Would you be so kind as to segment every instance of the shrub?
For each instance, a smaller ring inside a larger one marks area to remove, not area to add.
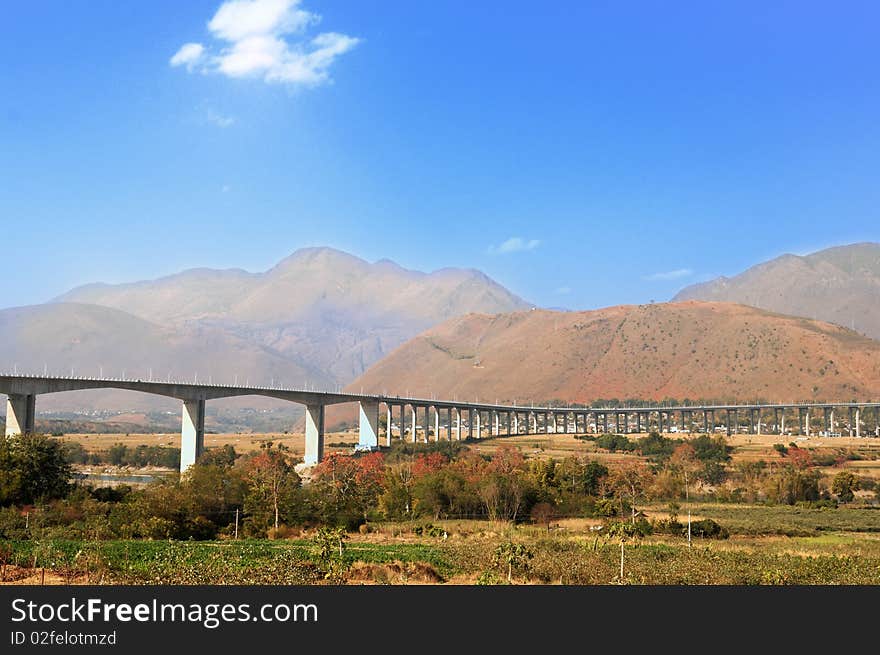
[[[628,452],[636,450],[637,444],[632,441],[627,437],[623,435],[613,434],[603,434],[595,440],[596,446],[611,452],[622,451]]]
[[[706,538],[725,539],[729,538],[729,531],[718,523],[708,518],[696,521],[692,521],[691,526],[691,532],[692,536]]]

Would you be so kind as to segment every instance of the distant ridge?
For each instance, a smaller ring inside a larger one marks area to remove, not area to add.
[[[349,390],[385,391],[392,394],[493,401],[588,403],[600,399],[711,399],[747,402],[758,399],[772,401],[880,399],[880,343],[836,325],[778,314],[731,303],[681,302],[612,307],[586,312],[525,311],[493,315],[472,314],[450,320],[411,339],[348,386]]]
[[[683,288],[672,301],[694,300],[736,302],[782,313],[827,321],[850,328],[875,339],[880,339],[880,243],[858,243],[823,250],[804,256],[787,254],[755,266],[732,278],[722,277]]]

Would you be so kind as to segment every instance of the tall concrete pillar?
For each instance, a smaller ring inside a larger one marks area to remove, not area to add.
[[[810,409],[811,408],[807,407],[805,413],[805,435],[809,437],[810,436],[811,424]]]
[[[446,432],[448,441],[453,441],[453,424],[452,420],[453,416],[452,409],[450,406],[447,410],[447,428]]]
[[[399,423],[398,425],[399,437],[401,441],[405,441],[405,432],[406,416],[405,412],[406,406],[404,405],[400,405],[399,412]]]
[[[474,435],[474,418],[475,410],[472,408],[468,408],[468,439],[472,439]]]
[[[5,434],[8,436],[33,433],[35,429],[35,394],[9,394],[7,400],[6,423]]]
[[[417,441],[417,427],[418,423],[417,416],[417,406],[411,404],[412,413],[411,422],[412,420],[411,429],[411,442],[414,443]]]
[[[779,432],[780,436],[785,434],[785,407],[781,408],[779,427],[780,425]]]
[[[658,432],[663,435],[664,430],[663,417],[663,413],[662,411],[658,411]]]
[[[856,437],[860,437],[860,408],[856,408],[855,415],[855,429]]]
[[[726,411],[727,415],[727,436],[731,436],[732,430],[732,410],[728,408]]]
[[[194,464],[204,451],[204,433],[205,399],[183,401],[181,440],[181,457],[180,468],[181,474]]]
[[[513,412],[513,433],[517,435],[519,434],[519,419],[518,412]]]
[[[481,410],[477,409],[475,415],[475,420],[476,438],[478,439],[482,438],[481,414],[482,414]]]
[[[430,406],[426,406],[425,409],[424,435],[423,442],[428,444],[430,433]]]
[[[456,440],[461,442],[462,438],[462,426],[461,409],[455,407],[456,425]]]
[[[313,465],[318,463],[323,459],[324,441],[324,405],[312,405],[306,407],[305,448],[304,464]]]
[[[386,403],[386,446],[390,447],[392,443],[392,406],[390,403]]]
[[[379,405],[378,401],[359,401],[359,446],[364,447],[373,448],[378,447],[378,423]]]
[[[707,435],[708,434],[710,433],[709,428],[709,417],[708,419],[709,414],[708,410],[704,410],[703,415],[704,413],[703,419],[704,417],[704,431]]]

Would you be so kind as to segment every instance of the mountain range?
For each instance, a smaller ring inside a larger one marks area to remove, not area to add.
[[[673,301],[693,300],[735,302],[781,313],[818,319],[848,327],[875,339],[880,339],[880,243],[860,243],[826,249],[804,256],[787,254],[755,266],[731,278],[721,277],[685,288],[674,297]]]
[[[158,279],[124,284],[91,284],[73,289],[46,304],[0,310],[0,362],[22,372],[164,378],[332,388],[429,397],[433,395],[494,401],[589,403],[602,398],[756,400],[784,401],[880,397],[880,340],[880,321],[880,244],[866,243],[828,249],[807,256],[785,255],[730,278],[722,278],[683,289],[671,303],[619,306],[587,312],[537,309],[477,270],[448,268],[429,273],[407,270],[386,259],[373,263],[331,248],[299,249],[265,272],[254,273],[238,269],[194,269]],[[108,390],[52,395],[40,399],[39,410],[177,410],[176,401],[142,394]],[[281,409],[295,417],[302,408],[273,400],[244,397],[211,404],[233,408]],[[336,408],[328,414],[328,424],[351,413]]]
[[[620,306],[585,312],[520,311],[495,315],[472,314],[452,319],[417,336],[371,367],[347,388],[398,395],[525,403],[537,402],[589,403],[598,399],[699,399],[742,402],[760,400],[789,402],[814,399],[843,400],[880,397],[880,342],[839,326],[809,319],[787,316],[735,303],[689,302]]]
[[[448,268],[429,273],[407,270],[388,260],[372,263],[332,248],[299,249],[266,272],[253,273],[238,269],[194,269],[159,279],[123,284],[91,284],[73,289],[47,304],[0,310],[0,361],[25,372],[94,375],[150,376],[179,379],[268,382],[331,389],[351,381],[381,357],[421,331],[451,317],[473,312],[491,313],[526,308],[529,304],[477,270]],[[84,407],[149,409],[167,407],[167,399],[109,391],[47,396],[40,406],[52,408]]]

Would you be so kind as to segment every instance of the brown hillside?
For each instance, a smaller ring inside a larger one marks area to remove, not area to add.
[[[811,399],[864,399],[880,397],[880,343],[833,324],[775,314],[735,303],[690,302],[614,307],[586,312],[523,311],[492,316],[474,314],[452,319],[410,340],[373,366],[347,389],[406,395],[492,401],[587,403],[598,399],[621,398],[797,401]]]

